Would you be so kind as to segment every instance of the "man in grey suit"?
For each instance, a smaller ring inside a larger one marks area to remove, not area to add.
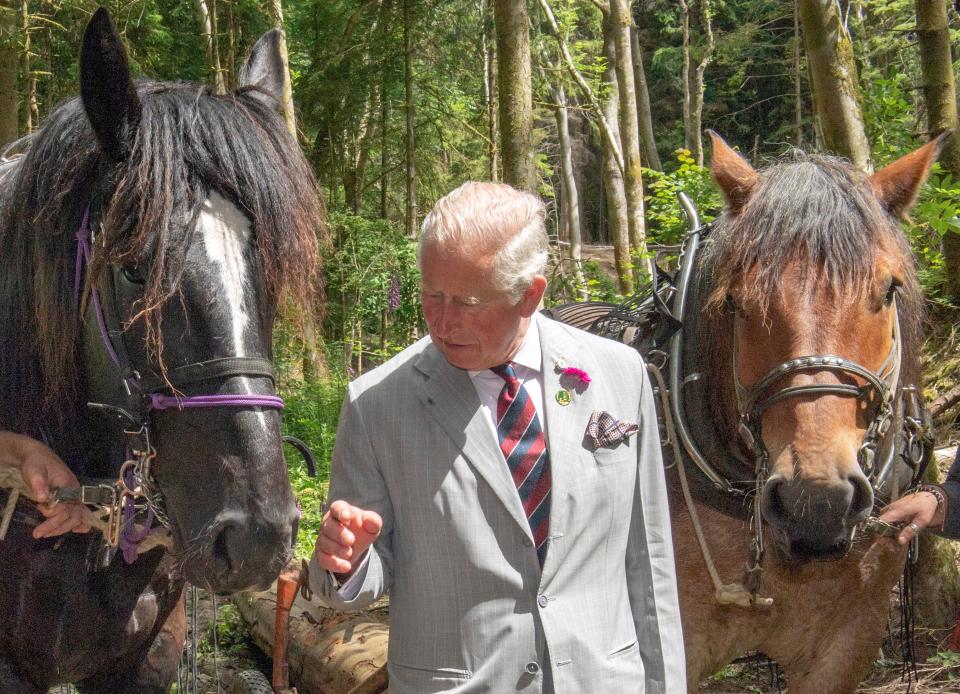
[[[390,590],[389,670],[391,694],[438,692],[677,693],[687,690],[665,483],[651,387],[641,359],[634,350],[544,318],[536,312],[546,286],[547,243],[542,202],[502,184],[468,183],[443,198],[425,219],[420,242],[423,311],[431,334],[378,368],[351,382],[342,411],[331,473],[330,506],[324,518],[310,572],[313,589],[330,607],[359,610]]]

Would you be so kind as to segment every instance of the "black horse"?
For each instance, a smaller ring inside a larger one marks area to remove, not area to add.
[[[185,580],[221,593],[266,586],[289,559],[296,511],[280,446],[280,421],[270,365],[272,328],[278,304],[310,310],[316,298],[317,239],[323,233],[322,207],[311,171],[279,115],[280,56],[276,31],[261,38],[241,71],[238,91],[220,96],[205,87],[181,83],[133,82],[118,34],[102,8],[87,26],[80,59],[81,96],[62,104],[26,144],[25,154],[0,169],[0,427],[46,440],[82,479],[115,479],[126,458],[134,460],[135,484],[157,518],[169,526],[173,550],[155,548],[128,563],[96,533],[40,540],[31,539],[31,505],[22,503],[0,551],[0,694],[41,693],[57,682],[76,682],[82,692],[166,692],[174,678],[184,636],[183,611],[179,607]],[[84,263],[87,233],[93,249]]]

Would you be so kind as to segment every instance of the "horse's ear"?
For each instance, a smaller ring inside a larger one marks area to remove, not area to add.
[[[887,210],[895,217],[902,217],[915,202],[921,186],[925,180],[932,164],[936,160],[953,130],[944,130],[920,148],[904,156],[876,172],[871,178],[871,183],[875,193]]]
[[[712,141],[712,152],[710,168],[712,176],[721,189],[728,204],[730,210],[734,215],[745,205],[759,180],[759,175],[748,162],[730,147],[718,134],[711,130],[706,130]]]
[[[80,92],[85,111],[101,145],[108,155],[118,160],[126,157],[132,145],[133,135],[140,120],[140,102],[131,76],[126,52],[107,11],[101,7],[94,13],[85,30],[80,57]]]
[[[272,29],[263,35],[255,44],[239,72],[238,84],[240,88],[256,87],[249,93],[275,109],[279,109],[282,103],[284,66],[280,49],[281,35],[279,29]]]

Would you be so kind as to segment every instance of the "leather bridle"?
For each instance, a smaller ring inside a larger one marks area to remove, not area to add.
[[[872,485],[876,485],[879,469],[876,463],[878,445],[887,434],[894,415],[893,400],[897,392],[902,356],[902,340],[895,296],[892,304],[894,313],[892,343],[888,355],[878,370],[874,371],[854,361],[831,354],[802,356],[779,364],[749,387],[743,385],[737,374],[737,347],[733,351],[733,371],[739,419],[738,429],[741,439],[753,455],[758,467],[767,465],[768,453],[761,437],[761,423],[764,412],[777,403],[793,398],[828,395],[854,398],[859,400],[873,396],[876,408],[858,451],[858,463]],[[774,389],[776,384],[797,374],[828,371],[840,376],[847,375],[863,381],[863,386],[840,382],[803,384]]]
[[[151,435],[151,414],[155,411],[218,407],[259,407],[279,410],[283,408],[283,400],[274,394],[221,394],[185,395],[180,390],[198,383],[240,376],[269,378],[275,384],[273,364],[265,358],[232,356],[201,361],[172,369],[162,375],[151,373],[143,374],[131,364],[124,342],[124,331],[117,307],[115,268],[105,274],[110,281],[110,290],[101,295],[95,278],[87,277],[87,294],[91,310],[84,312],[81,289],[90,268],[93,236],[90,224],[90,210],[87,206],[77,232],[74,296],[75,304],[86,329],[98,337],[93,343],[101,345],[109,360],[118,371],[126,397],[125,403],[88,403],[89,407],[111,414],[121,421],[127,441],[127,460],[121,465],[117,480],[82,486],[75,500],[97,507],[108,516],[108,530],[104,534],[107,544],[112,547],[120,546],[128,562],[136,558],[136,543],[146,537],[154,518],[169,530],[170,525],[162,495],[151,473],[150,466],[157,453]],[[136,530],[132,521],[138,510],[146,515],[143,526]]]

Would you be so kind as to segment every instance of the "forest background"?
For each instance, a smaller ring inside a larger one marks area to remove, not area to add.
[[[305,439],[318,454],[320,477],[313,481],[291,456],[291,476],[305,511],[299,553],[308,556],[319,516],[343,390],[347,380],[385,360],[424,333],[415,252],[418,224],[436,200],[466,180],[502,180],[538,193],[546,202],[553,252],[548,303],[590,298],[619,301],[643,289],[651,257],[669,263],[687,229],[674,194],[685,190],[707,221],[717,214],[722,202],[704,166],[704,128],[716,130],[758,167],[795,147],[841,154],[865,170],[879,167],[914,149],[940,129],[957,126],[956,53],[960,29],[960,0],[402,0],[6,0],[0,0],[0,146],[32,132],[58,103],[77,93],[77,50],[89,14],[101,3],[109,9],[126,44],[134,71],[144,77],[202,82],[222,91],[235,87],[237,68],[256,38],[275,25],[285,29],[289,68],[288,121],[314,169],[328,208],[324,306],[316,306],[319,329],[303,337],[292,321],[280,323],[276,344],[286,431]],[[943,440],[950,438],[958,412],[960,269],[960,136],[954,134],[905,227],[915,251],[930,315],[926,394],[934,403]]]

